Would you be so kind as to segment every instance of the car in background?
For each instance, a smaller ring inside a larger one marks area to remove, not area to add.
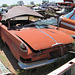
[[[71,12],[65,15],[63,15],[59,17],[59,26],[70,30],[75,31],[75,7]]]
[[[75,0],[68,0],[64,0],[64,2],[58,2],[58,5],[61,7],[65,7],[69,9],[73,9],[75,7],[75,3],[74,2]]]
[[[40,23],[46,24],[51,26],[49,27],[55,28],[53,29],[61,31],[69,35],[74,39],[75,39],[75,31],[74,31],[67,29],[64,28],[59,26],[58,23],[57,18],[51,17],[51,18],[44,20],[40,20]],[[38,22],[39,22],[39,21],[38,20]]]
[[[63,15],[69,13],[69,10],[65,8],[60,9],[62,10],[56,11],[56,14],[61,15]]]
[[[4,13],[5,14],[8,12],[8,8],[0,8],[0,22]]]

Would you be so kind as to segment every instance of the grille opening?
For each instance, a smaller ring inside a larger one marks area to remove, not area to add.
[[[21,62],[26,63],[26,62],[30,62],[31,60],[31,58],[27,59],[25,59],[20,56],[20,58]]]
[[[56,58],[60,56],[60,50],[57,50],[50,52],[51,59]]]
[[[27,62],[32,60],[31,59],[30,57],[30,59],[26,59]]]
[[[25,59],[20,56],[20,58],[21,62],[25,63]]]

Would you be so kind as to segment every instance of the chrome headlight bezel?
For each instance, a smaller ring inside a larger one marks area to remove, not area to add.
[[[21,41],[20,47],[21,51],[26,52],[28,52],[28,48],[26,44],[22,42]]]
[[[75,35],[69,35],[73,38],[75,38]]]

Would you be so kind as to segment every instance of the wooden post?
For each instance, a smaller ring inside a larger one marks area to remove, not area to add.
[[[8,30],[10,30],[10,21],[8,19]]]

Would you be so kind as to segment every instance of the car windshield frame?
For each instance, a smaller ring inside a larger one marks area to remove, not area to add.
[[[57,19],[54,19],[50,20],[40,20],[36,22],[25,25],[24,24],[24,28],[27,27],[34,27],[38,29],[39,27],[39,29],[46,28],[53,28],[49,25],[57,25]],[[54,22],[55,20],[55,24]],[[48,22],[49,21],[51,22]],[[53,21],[53,22],[52,23],[52,21]]]
[[[17,20],[13,19],[15,20],[10,19],[8,22],[8,29],[13,30],[15,30],[20,29],[18,30],[25,28],[23,29],[27,28],[31,28],[31,27],[39,29],[46,28],[53,28],[49,25],[53,25],[56,26],[57,24],[57,19],[55,18],[49,18],[51,19],[41,20],[34,21],[26,20],[21,21],[23,20]],[[16,24],[13,23],[17,22],[16,23]],[[26,24],[27,22],[28,24]],[[20,22],[21,22],[21,23],[20,24]],[[23,22],[23,23],[22,24],[22,22]],[[29,22],[30,22],[31,23],[29,23]]]

